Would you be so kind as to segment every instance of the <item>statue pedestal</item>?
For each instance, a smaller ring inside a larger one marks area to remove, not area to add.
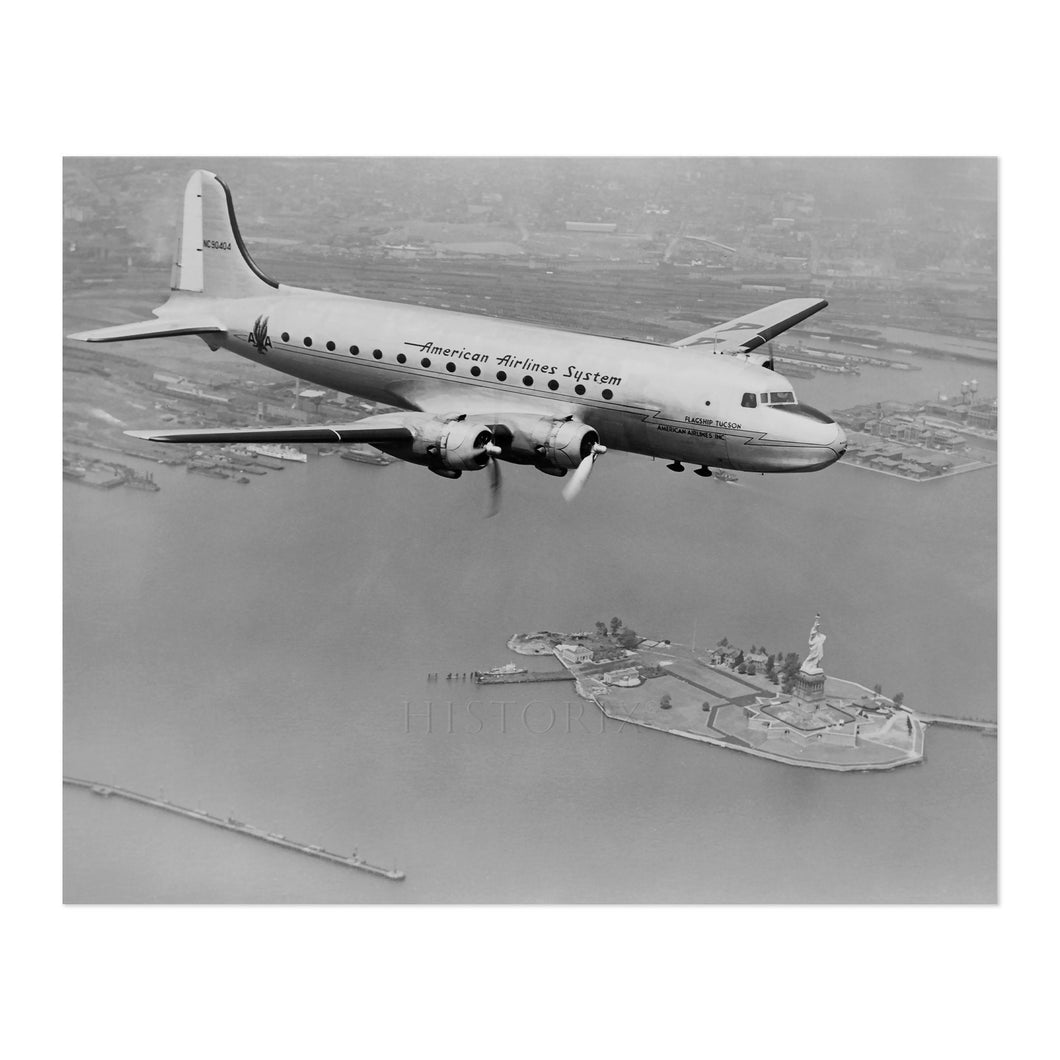
[[[799,669],[794,676],[792,686],[793,694],[805,702],[818,702],[824,699],[825,673],[809,674]]]

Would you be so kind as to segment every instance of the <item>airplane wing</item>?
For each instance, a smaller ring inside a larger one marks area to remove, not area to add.
[[[131,430],[123,432],[130,436],[156,442],[195,444],[199,443],[333,443],[337,442],[354,443],[391,443],[408,442],[415,434],[408,426],[372,423],[362,421],[349,424],[313,425],[211,429],[176,429]]]
[[[154,442],[195,444],[200,443],[280,442],[295,443],[368,443],[410,462],[426,465],[430,470],[445,477],[458,478],[464,471],[490,467],[494,514],[499,499],[500,481],[499,459],[532,464],[562,477],[572,468],[575,472],[563,493],[567,501],[574,498],[586,482],[598,457],[608,451],[593,428],[571,416],[559,419],[525,408],[516,417],[504,410],[488,422],[479,415],[459,414],[437,415],[424,411],[385,413],[347,424],[298,425],[267,427],[127,430],[124,434]]]
[[[829,303],[823,299],[804,298],[785,300],[670,344],[676,347],[685,347],[705,345],[718,353],[746,353],[757,348],[826,307]]]

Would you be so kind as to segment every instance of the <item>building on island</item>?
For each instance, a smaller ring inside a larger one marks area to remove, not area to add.
[[[716,666],[723,665],[730,665],[736,658],[739,654],[739,649],[730,645],[720,645],[711,650],[710,659],[711,664]]]
[[[622,687],[636,687],[643,683],[643,679],[636,667],[626,667],[607,671],[601,675],[601,679],[607,684]]]
[[[570,665],[581,665],[592,661],[593,655],[592,651],[585,646],[566,643],[561,643],[555,647],[554,654],[564,663]]]

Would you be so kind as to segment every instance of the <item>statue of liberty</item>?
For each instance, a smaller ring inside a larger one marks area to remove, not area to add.
[[[826,636],[820,629],[820,614],[818,612],[808,640],[809,651],[800,668],[801,672],[809,674],[818,674],[823,672],[821,664],[823,653],[823,648]]]

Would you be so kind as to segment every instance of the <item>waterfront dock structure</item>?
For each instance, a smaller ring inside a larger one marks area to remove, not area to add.
[[[550,682],[575,680],[574,676],[564,669],[547,671],[529,671],[518,669],[507,671],[501,668],[491,671],[451,672],[446,675],[446,681],[463,681],[469,678],[476,683],[485,684]],[[427,681],[438,681],[440,672],[431,672],[427,674]]]
[[[355,854],[346,856],[326,850],[319,846],[306,844],[290,839],[278,833],[266,832],[231,817],[223,819],[208,813],[180,806],[160,798],[156,798],[115,786],[64,775],[63,784],[81,788],[103,797],[114,796],[166,811],[193,820],[253,838],[300,853],[395,881],[405,880],[405,873],[397,869],[387,869],[368,862]]]
[[[932,481],[956,474],[997,466],[997,401],[974,401],[977,383],[962,383],[962,401],[941,398],[913,403],[887,402],[862,404],[832,412],[834,417],[847,433],[849,446],[844,464],[916,481]]]
[[[996,455],[986,451],[952,452],[929,449],[863,432],[848,430],[850,447],[844,461],[845,466],[859,468],[915,482],[930,482],[974,471],[997,467]]]
[[[841,350],[822,350],[800,344],[796,346],[776,346],[777,360],[788,360],[826,370],[831,366],[847,366],[869,366],[907,371],[920,370],[922,366],[888,357],[850,351],[848,347]]]
[[[996,736],[998,728],[997,722],[986,719],[968,718],[917,711],[910,711],[918,721],[925,725],[937,724],[941,726],[976,730],[987,736],[991,735]]]
[[[108,489],[125,486],[147,492],[156,492],[161,488],[155,482],[151,473],[141,473],[123,464],[85,456],[76,451],[63,450],[63,474],[66,479],[99,488]]]
[[[473,676],[475,681],[481,684],[550,682],[575,680],[575,676],[566,670],[557,670],[553,671],[532,671],[520,673],[489,673],[475,672]]]

